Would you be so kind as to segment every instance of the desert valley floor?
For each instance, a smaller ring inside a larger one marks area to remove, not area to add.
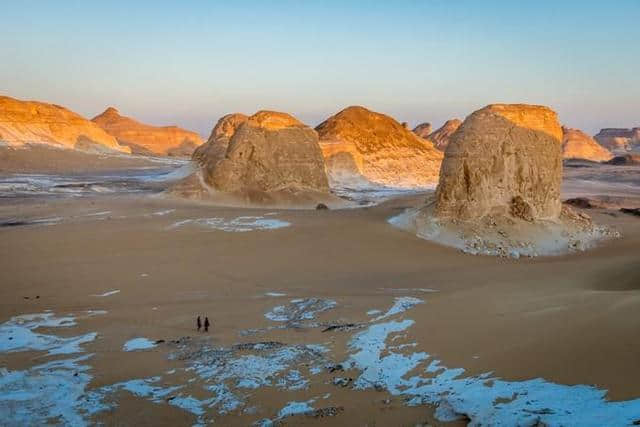
[[[141,190],[127,178],[141,172],[131,169],[106,183],[51,175],[26,176],[6,175],[0,184],[0,254],[0,394],[0,416],[19,425],[55,422],[78,425],[102,422],[111,425],[197,424],[240,425],[391,425],[491,423],[501,425],[571,422],[584,425],[630,424],[640,419],[640,317],[640,230],[638,217],[610,209],[588,209],[594,220],[620,231],[622,238],[606,242],[591,250],[561,256],[514,259],[471,255],[421,239],[389,224],[389,219],[423,200],[429,191],[407,193],[364,207],[335,210],[250,209],[219,207],[167,197],[151,185]],[[566,167],[563,197],[605,194],[640,201],[638,168]],[[195,317],[207,315],[213,324],[208,334],[195,331]]]

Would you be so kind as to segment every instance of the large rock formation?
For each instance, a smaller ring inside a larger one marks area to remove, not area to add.
[[[603,146],[615,154],[624,154],[627,152],[640,150],[640,127],[636,127],[631,129],[621,128],[607,128],[600,130],[600,132],[594,136],[594,139]]]
[[[184,157],[190,157],[195,148],[201,145],[203,141],[198,134],[173,126],[158,127],[144,124],[122,115],[113,107],[109,107],[102,113],[91,120],[118,140],[120,144],[130,147],[133,153],[147,155],[164,155]]]
[[[79,149],[86,150],[130,152],[130,149],[119,144],[117,140],[94,123],[67,109],[57,105],[33,101],[23,101],[0,95],[0,140],[11,146],[20,146],[32,143],[43,143],[58,147]]]
[[[392,118],[383,114],[373,112],[362,107],[352,106],[341,111],[316,127],[330,180],[336,185],[362,180],[381,185],[406,187],[423,186],[437,181],[442,155],[432,144],[419,137]]]
[[[420,124],[413,129],[413,132],[418,136],[424,139],[428,139],[427,138],[432,132],[432,127],[431,123],[426,122]]]
[[[240,113],[234,113],[223,116],[215,125],[206,143],[197,148],[192,155],[193,159],[199,162],[207,160],[209,162],[216,162],[222,159],[225,155],[231,138],[234,134],[239,126],[247,121],[249,117]]]
[[[435,147],[439,150],[444,151],[449,143],[450,137],[458,128],[463,122],[458,119],[452,119],[445,122],[443,126],[427,136],[427,139],[432,142]]]
[[[453,136],[446,153],[440,175],[440,180],[436,194],[436,208],[438,216],[448,216],[466,219],[482,217],[497,210],[506,213],[523,210],[523,215],[533,218],[557,218],[560,212],[560,187],[562,179],[562,152],[561,148],[562,130],[558,122],[556,113],[546,107],[526,105],[507,105],[497,104],[488,106],[470,115]]]
[[[599,144],[592,138],[580,130],[566,127],[563,127],[563,138],[562,142],[563,156],[566,159],[581,159],[599,162],[610,160],[613,156],[611,152]]]
[[[335,200],[329,193],[329,188],[322,155],[318,142],[318,137],[315,131],[288,114],[270,111],[260,111],[252,116],[234,115],[224,116],[215,127],[208,143],[200,150],[194,154],[194,158],[200,166],[199,174],[203,185],[210,190],[209,195],[218,196],[222,193],[249,203],[290,204],[303,203],[315,207],[318,201],[329,202]],[[184,187],[179,186],[174,192],[185,193]],[[219,154],[225,146],[224,156]]]
[[[513,105],[497,104],[488,106],[471,114],[453,135],[446,151],[435,196],[426,206],[417,211],[393,221],[414,230],[419,236],[459,248],[467,252],[511,256],[561,253],[573,249],[586,249],[595,240],[607,235],[608,231],[594,226],[586,215],[576,213],[561,204],[560,191],[562,180],[562,143],[563,133],[555,112],[546,107],[520,104]]]

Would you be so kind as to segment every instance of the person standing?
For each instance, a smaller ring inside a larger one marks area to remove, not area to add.
[[[199,333],[202,327],[201,319],[199,315],[197,318],[197,330]]]
[[[205,317],[204,326],[204,331],[207,332],[208,332],[208,331],[210,324],[208,317]]]

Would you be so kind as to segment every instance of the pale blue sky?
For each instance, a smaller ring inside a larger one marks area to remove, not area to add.
[[[178,124],[206,135],[221,114],[271,109],[289,112],[313,126],[345,106],[359,104],[413,124],[427,120],[437,126],[450,117],[463,117],[479,107],[496,102],[519,102],[545,104],[557,110],[563,123],[593,133],[602,127],[640,126],[640,0],[582,1],[306,1],[24,1],[2,2],[0,34],[0,93],[24,99],[36,99],[62,104],[90,118],[112,104],[123,113],[153,124]]]

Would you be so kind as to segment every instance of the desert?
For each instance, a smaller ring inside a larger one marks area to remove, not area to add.
[[[544,5],[326,4],[130,4],[7,4],[6,41],[1,42],[0,97],[0,426],[420,426],[631,426],[640,424],[640,142],[633,68],[615,65],[633,61],[635,6],[585,4],[578,10],[564,4]],[[605,38],[591,25],[568,25],[605,17],[616,21]],[[605,58],[593,67],[594,45]]]

